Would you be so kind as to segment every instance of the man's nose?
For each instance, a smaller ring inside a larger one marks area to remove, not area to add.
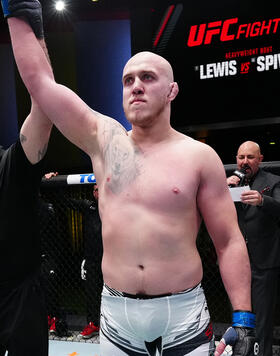
[[[139,79],[135,79],[133,87],[133,93],[137,95],[137,94],[141,94],[145,92],[144,91],[141,81]]]

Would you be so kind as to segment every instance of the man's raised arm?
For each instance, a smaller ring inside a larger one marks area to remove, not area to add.
[[[32,164],[36,164],[38,162],[44,157],[47,150],[49,140],[53,124],[42,111],[39,106],[31,96],[31,109],[30,113],[27,117],[22,126],[20,132],[20,141],[27,158]],[[44,39],[40,39],[39,42],[44,52],[45,56],[50,63],[48,52],[46,47]]]
[[[96,148],[93,144],[94,140],[91,139],[97,134],[97,120],[98,116],[73,92],[69,89],[56,83],[53,77],[52,70],[43,50],[36,37],[40,39],[43,35],[41,13],[41,5],[39,1],[35,0],[1,0],[3,10],[8,22],[14,55],[22,79],[30,94],[47,116],[69,140],[88,153],[92,153]]]
[[[36,102],[32,98],[32,102],[30,114],[28,115],[23,124],[20,131],[20,141],[26,156],[31,163],[34,164],[38,163],[45,155],[47,149],[52,127],[53,125],[52,123],[46,116],[42,111]]]

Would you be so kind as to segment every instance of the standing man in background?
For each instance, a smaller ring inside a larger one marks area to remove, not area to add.
[[[44,294],[40,279],[41,255],[38,220],[38,208],[39,188],[44,172],[44,159],[47,148],[52,127],[52,123],[40,109],[35,100],[31,97],[32,103],[30,113],[22,125],[18,141],[5,150],[0,146],[0,240],[1,244],[0,253],[0,356],[5,355],[7,350],[10,356],[48,356],[48,328]],[[38,36],[38,43],[42,49],[45,57],[49,60],[43,37],[43,31]]]
[[[224,168],[218,156],[211,148],[176,131],[170,126],[171,102],[177,97],[178,85],[174,81],[172,67],[164,58],[149,52],[138,53],[129,60],[123,69],[123,105],[126,116],[132,124],[132,131],[128,132],[115,120],[93,111],[75,93],[55,82],[34,35],[41,24],[38,20],[39,2],[14,0],[6,11],[14,52],[18,67],[26,86],[61,132],[90,156],[100,192],[99,208],[102,225],[103,249],[102,270],[105,284],[102,292],[100,345],[102,356],[138,354],[151,355],[208,355],[214,352],[212,327],[205,297],[201,284],[203,271],[200,257],[196,247],[196,239],[202,218],[216,248],[222,279],[234,309],[233,325],[225,334],[214,355],[221,356],[227,343],[233,344],[236,355],[249,356],[253,352],[254,338],[254,316],[251,312],[251,274],[246,246],[237,223],[236,214],[226,183]],[[4,9],[8,2],[4,0]]]
[[[0,235],[1,246],[0,253],[0,347],[4,356],[6,349],[11,356],[48,356],[48,337],[47,316],[45,306],[45,300],[40,278],[41,252],[38,221],[38,203],[39,189],[44,170],[43,163],[51,130],[52,124],[41,111],[33,99],[31,112],[24,122],[20,131],[20,139],[6,150],[0,149],[0,224],[1,228]]]
[[[240,145],[236,156],[237,164],[237,168],[246,172],[245,179],[245,184],[250,186],[250,190],[242,193],[241,198],[241,203],[236,203],[239,225],[246,241],[249,254],[252,272],[252,300],[253,310],[256,314],[256,328],[257,338],[260,344],[260,356],[272,356],[273,328],[273,322],[274,314],[277,298],[277,290],[280,271],[280,177],[265,171],[259,167],[263,159],[259,145],[251,141],[246,141]],[[234,186],[238,186],[240,179],[235,175],[231,175],[227,180],[228,185]]]

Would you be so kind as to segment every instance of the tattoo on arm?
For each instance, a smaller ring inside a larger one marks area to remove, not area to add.
[[[38,161],[40,161],[45,155],[47,150],[48,144],[44,144],[46,145],[41,149],[43,150],[39,150],[38,153]]]
[[[47,142],[41,149],[39,149],[37,157],[38,161],[39,162],[45,155],[47,150],[48,144]],[[22,145],[26,142],[27,142],[27,137],[25,135],[21,134],[20,135],[20,141]]]
[[[127,185],[132,184],[140,173],[139,153],[128,137],[124,128],[120,124],[113,120],[105,119],[103,129],[103,139],[104,145],[103,149],[106,168],[106,173],[110,178],[109,186],[113,193],[117,194],[126,189]]]

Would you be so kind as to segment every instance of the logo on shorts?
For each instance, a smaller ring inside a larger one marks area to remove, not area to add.
[[[205,331],[205,334],[209,340],[210,341],[212,339],[213,335],[213,328],[212,323],[210,323]]]
[[[255,342],[254,347],[254,355],[258,355],[259,353],[259,346],[258,342]]]

